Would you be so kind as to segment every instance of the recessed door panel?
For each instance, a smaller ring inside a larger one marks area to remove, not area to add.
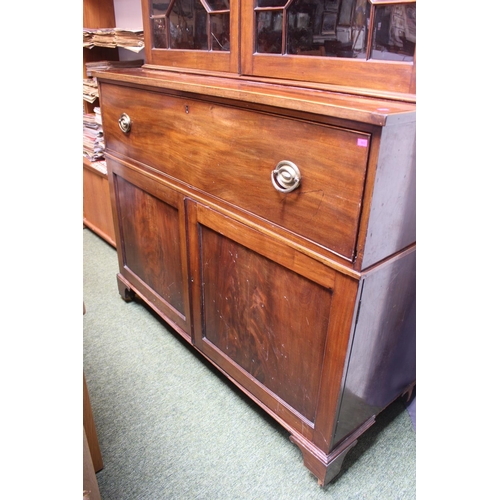
[[[185,234],[184,211],[182,198],[179,194],[165,186],[156,186],[146,177],[112,162],[114,166],[113,174],[117,215],[119,219],[120,237],[120,270],[124,277],[150,298],[159,309],[188,333],[189,314],[187,282],[187,262],[185,254]]]
[[[299,252],[277,238],[259,232],[203,206],[193,204],[189,229],[190,246],[197,249],[198,255],[191,254],[195,345],[240,384],[293,426],[309,427],[311,432],[321,411],[320,404],[322,391],[335,389],[338,382],[335,377],[325,385],[324,375],[332,370],[332,362],[338,361],[337,370],[342,371],[345,351],[328,350],[346,331],[336,332],[335,312],[344,313],[341,309],[342,296],[334,297],[338,272]]]
[[[202,291],[204,310],[204,340],[226,355],[241,368],[310,421],[314,421],[321,371],[321,366],[328,327],[331,298],[331,291],[246,247],[210,229],[201,227]]]

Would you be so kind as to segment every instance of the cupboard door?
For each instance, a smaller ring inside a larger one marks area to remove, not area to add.
[[[337,293],[346,277],[290,247],[282,240],[261,233],[199,204],[189,203],[189,239],[191,251],[190,259],[193,287],[194,342],[197,348],[210,358],[232,378],[290,426],[297,429],[309,439],[313,439],[314,429],[320,421],[322,435],[331,433],[349,333],[350,318],[346,318],[352,310],[352,294]]]
[[[414,100],[416,91],[416,4],[415,0],[308,0],[241,0],[241,20],[242,74],[257,77],[267,77],[312,82],[349,88],[348,92],[377,94],[382,96],[389,94],[405,94],[404,98]]]
[[[190,336],[189,304],[185,229],[185,214],[183,198],[179,193],[147,176],[116,161],[108,159],[114,197],[115,215],[119,232],[117,248],[119,256],[120,274],[170,323],[176,325]]]
[[[193,69],[226,72],[238,72],[239,36],[239,1],[233,0],[142,0],[142,9],[144,25],[146,65],[166,67],[174,69]]]

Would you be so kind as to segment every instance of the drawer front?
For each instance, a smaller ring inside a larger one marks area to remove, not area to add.
[[[102,83],[100,98],[107,149],[144,163],[183,182],[321,245],[350,260],[354,257],[370,141],[369,134],[276,115],[156,92]],[[301,178],[299,187],[288,193],[277,191],[271,179],[273,170],[282,161],[292,162],[298,168]],[[120,116],[127,113],[131,121],[130,132],[122,132],[118,124]]]

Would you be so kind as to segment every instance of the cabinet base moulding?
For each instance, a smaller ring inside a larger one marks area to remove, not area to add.
[[[290,437],[290,441],[299,447],[302,453],[305,465],[318,480],[319,486],[324,486],[332,481],[339,473],[342,467],[343,462],[347,454],[358,442],[358,438],[372,426],[375,422],[375,416],[373,416],[349,436],[345,439],[330,453],[326,454],[320,450],[300,435],[294,433]]]

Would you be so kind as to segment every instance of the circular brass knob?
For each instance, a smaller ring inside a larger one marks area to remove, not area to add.
[[[132,124],[130,117],[125,113],[123,113],[120,117],[118,121],[119,126],[122,131],[122,132],[127,133],[130,131],[131,127],[131,122]]]
[[[272,172],[271,177],[272,183],[275,189],[284,193],[288,193],[299,187],[301,180],[301,175],[299,169],[293,162],[285,160],[286,161],[280,161]]]

